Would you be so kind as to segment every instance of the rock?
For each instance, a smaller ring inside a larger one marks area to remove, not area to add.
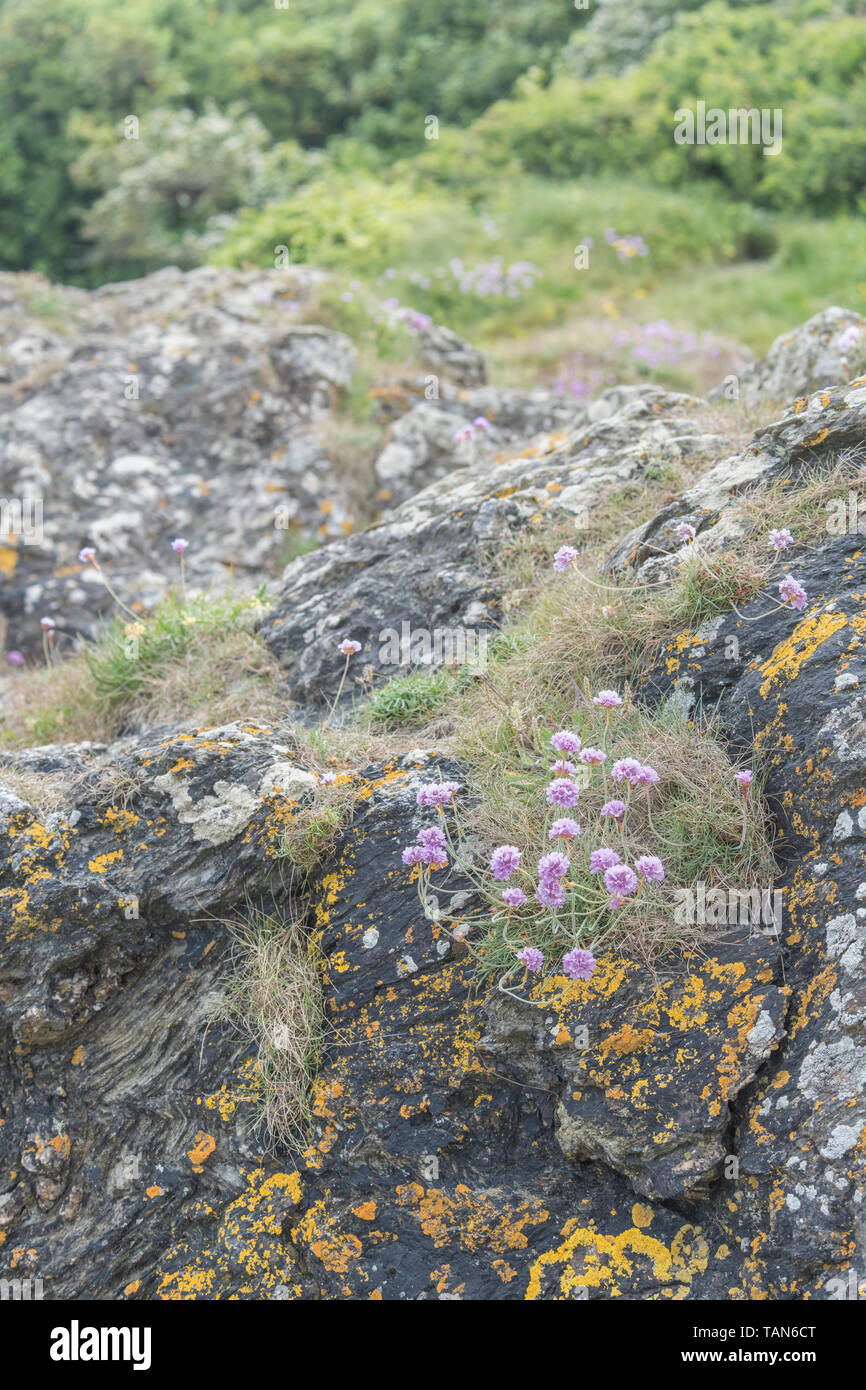
[[[744,368],[738,378],[738,399],[749,405],[763,399],[784,403],[823,389],[836,387],[850,380],[853,375],[851,365],[855,358],[862,358],[866,340],[866,320],[854,311],[832,306],[815,315],[804,324],[776,338],[765,359]],[[846,330],[855,330],[860,339],[847,348],[843,338]],[[725,382],[710,393],[711,400],[725,395]]]
[[[93,638],[113,602],[93,569],[77,560],[80,547],[93,544],[123,601],[149,608],[159,599],[175,569],[168,541],[177,536],[188,537],[187,576],[193,587],[223,582],[228,570],[249,587],[279,569],[289,529],[340,536],[352,522],[343,481],[337,477],[320,435],[341,392],[350,384],[356,355],[347,337],[315,326],[293,324],[290,310],[316,281],[309,272],[244,272],[208,268],[187,273],[167,269],[138,282],[106,287],[89,297],[70,291],[78,336],[9,330],[5,376],[15,384],[0,396],[4,438],[0,450],[0,494],[24,509],[23,521],[3,541],[0,597],[8,647],[34,653],[40,645],[39,617],[56,618],[59,649],[81,638]]]
[[[636,476],[654,459],[716,457],[725,441],[696,429],[687,416],[696,403],[686,396],[646,386],[628,396],[623,406],[592,424],[582,416],[576,425],[499,462],[482,457],[423,489],[375,526],[299,559],[287,568],[275,609],[261,624],[265,640],[287,670],[290,695],[301,704],[320,705],[334,699],[344,664],[336,645],[346,636],[362,642],[363,650],[354,660],[358,672],[367,667],[380,677],[396,674],[391,633],[457,634],[465,646],[480,649],[484,634],[494,630],[501,608],[501,585],[495,574],[496,552],[519,531],[557,514],[571,521],[577,538],[601,492]],[[451,652],[454,644],[440,642],[440,649]]]
[[[484,356],[453,331],[442,325],[431,322],[422,325],[416,330],[423,362],[436,373],[445,376],[456,386],[470,388],[484,385],[487,378]]]

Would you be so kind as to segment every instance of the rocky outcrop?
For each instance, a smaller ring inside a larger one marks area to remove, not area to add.
[[[774,342],[765,358],[744,368],[733,383],[737,398],[750,405],[763,399],[782,405],[824,388],[837,387],[851,379],[855,362],[862,361],[866,338],[866,323],[862,316],[852,311],[832,306],[791,331],[780,335]],[[709,394],[711,398],[725,395],[731,389],[725,382]]]
[[[0,1245],[18,1275],[41,1275],[48,1298],[158,1299],[813,1300],[827,1296],[827,1280],[861,1263],[866,1070],[863,1042],[866,953],[866,711],[863,706],[866,566],[855,528],[785,552],[810,597],[803,613],[758,597],[668,642],[643,673],[637,696],[685,714],[711,707],[733,749],[761,762],[778,834],[780,912],[770,925],[711,928],[700,950],[673,952],[650,966],[628,953],[603,955],[591,980],[542,982],[525,1003],[473,978],[471,955],[448,930],[449,912],[471,903],[471,883],[447,877],[458,898],[425,914],[400,850],[428,819],[415,800],[420,782],[465,775],[442,751],[423,747],[338,777],[354,808],[325,862],[304,881],[284,871],[283,842],[319,795],[320,779],[299,761],[291,727],[250,722],[129,738],[123,745],[36,749],[3,757],[0,817]],[[292,564],[263,630],[306,714],[334,695],[343,663],[335,644],[347,635],[364,642],[363,663],[392,674],[378,647],[383,627],[494,626],[504,601],[495,550],[550,516],[576,537],[609,492],[668,459],[706,459],[707,472],[668,507],[613,549],[611,568],[663,580],[678,559],[677,521],[689,520],[708,549],[728,549],[747,527],[739,496],[751,484],[865,458],[866,382],[803,396],[739,453],[695,423],[696,401],[649,387],[605,394],[557,433],[498,463],[479,452],[369,530]],[[328,1031],[312,1099],[314,1123],[302,1147],[275,1150],[255,1124],[263,1083],[250,1042],[213,1017],[232,970],[231,923],[259,903],[319,951]],[[61,809],[45,814],[23,789],[26,776],[63,779]]]

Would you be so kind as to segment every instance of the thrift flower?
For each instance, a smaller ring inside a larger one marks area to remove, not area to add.
[[[581,829],[580,824],[570,818],[563,818],[555,820],[548,833],[548,838],[551,840],[559,838],[568,838],[581,834]]]
[[[95,548],[91,547],[85,547],[80,550],[78,557],[79,562],[83,564],[91,563],[95,560],[96,552]]]
[[[456,431],[453,437],[453,442],[457,443],[470,442],[474,437],[474,433],[473,426],[469,423],[467,423]]]
[[[770,530],[769,536],[769,542],[776,551],[782,550],[793,543],[793,535],[788,528]]]
[[[553,851],[542,857],[538,865],[538,874],[540,879],[558,878],[566,876],[570,866],[570,862],[567,856],[559,851]]]
[[[565,778],[556,778],[546,788],[546,798],[548,803],[559,806],[565,809],[576,806],[579,800],[580,790],[577,784]]]
[[[664,868],[661,860],[654,855],[644,855],[635,860],[635,869],[648,881],[663,882],[665,877]]]
[[[472,422],[475,429],[485,431],[491,428],[491,423],[484,415],[479,415]]]
[[[617,692],[612,690],[603,690],[593,697],[593,704],[605,708],[611,708],[620,706],[624,703]]]
[[[808,600],[807,591],[789,574],[779,585],[779,593],[785,603],[790,602],[796,610],[803,611]]]
[[[609,868],[605,871],[603,879],[605,886],[610,893],[623,897],[628,896],[634,892],[638,885],[638,877],[631,868],[624,864],[618,864]]]
[[[171,547],[174,552],[182,556],[189,544],[188,540],[181,538],[177,538],[171,542]]]
[[[53,631],[55,627],[55,622],[49,617],[42,617],[40,621],[40,625],[43,631],[48,632]]]
[[[620,800],[615,799],[605,803],[601,808],[600,813],[601,817],[612,817],[618,820],[624,815],[626,808],[625,803]]]
[[[842,353],[846,353],[856,346],[860,336],[860,331],[858,327],[854,325],[850,325],[840,336],[838,340],[838,348]]]
[[[517,953],[517,959],[523,963],[528,971],[535,973],[542,969],[544,958],[542,952],[536,948],[527,946]]]
[[[563,885],[558,878],[543,879],[539,884],[535,896],[536,900],[543,906],[555,910],[564,906],[565,896]]]
[[[679,539],[690,543],[696,536],[696,531],[694,527],[688,523],[684,522],[680,522],[675,529],[675,534]]]
[[[496,848],[491,855],[490,868],[494,878],[500,881],[506,881],[519,869],[521,860],[521,852],[517,847],[510,845],[503,845]]]
[[[22,666],[24,663],[24,656],[19,650],[10,650],[7,654],[7,661],[12,665],[18,667]]]
[[[557,550],[553,559],[553,566],[556,571],[563,572],[575,563],[579,552],[574,548],[570,546],[564,545]]]
[[[575,773],[577,769],[575,764],[565,759],[559,759],[548,769],[552,772],[558,772],[566,776],[569,776]]]
[[[603,750],[591,747],[587,747],[582,749],[579,755],[579,760],[586,765],[600,764],[606,761],[607,755]]]
[[[516,887],[510,887],[503,890],[501,895],[502,900],[510,907],[516,907],[523,906],[527,901],[526,894],[520,889]]]
[[[589,980],[595,970],[597,963],[595,958],[589,950],[577,948],[566,954],[563,958],[562,964],[564,973],[569,977],[573,979],[585,981]]]
[[[426,850],[439,852],[444,856],[447,846],[445,834],[439,826],[433,826],[422,829],[417,836],[417,843]]]
[[[590,874],[596,874],[608,870],[621,863],[620,857],[616,851],[606,847],[601,847],[591,852],[590,858]]]
[[[405,847],[402,852],[402,861],[404,865],[409,866],[424,862],[425,854],[426,853],[423,847],[419,845],[415,845]]]
[[[626,758],[615,761],[611,769],[611,779],[616,780],[627,780],[631,784],[635,784],[643,769],[639,761],[633,758]]]
[[[452,797],[460,788],[460,784],[453,782],[445,782],[438,784],[425,784],[419,788],[416,798],[416,803],[423,807],[439,807],[448,803]]]
[[[746,770],[736,772],[735,779],[739,785],[745,789],[749,787],[753,779],[753,772]]]
[[[642,765],[639,772],[631,780],[633,785],[644,785],[649,786],[659,782],[660,777],[657,771],[649,765]]]
[[[576,734],[567,730],[562,730],[551,736],[551,744],[556,751],[563,753],[577,754],[580,751],[582,739]]]
[[[355,640],[349,639],[345,639],[338,645],[338,649],[347,657],[360,651],[362,644]]]

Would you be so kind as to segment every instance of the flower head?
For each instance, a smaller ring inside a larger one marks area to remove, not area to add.
[[[490,865],[491,872],[498,881],[506,881],[519,869],[521,860],[521,852],[517,847],[510,845],[501,845],[494,850],[491,856]]]
[[[569,760],[560,758],[550,766],[549,771],[559,773],[564,776],[572,776],[577,770],[576,765]]]
[[[556,571],[563,572],[574,564],[578,556],[578,551],[573,547],[566,545],[562,545],[555,553],[553,560],[553,566]]]
[[[474,437],[474,430],[472,424],[467,422],[456,431],[453,436],[453,442],[457,443],[470,442]]]
[[[592,747],[584,747],[579,754],[579,760],[586,765],[600,764],[606,761],[607,755],[603,750]]]
[[[560,879],[556,878],[548,878],[541,881],[535,894],[536,900],[543,906],[553,910],[561,908],[564,904],[565,898],[564,888]]]
[[[642,855],[635,862],[635,870],[648,881],[663,882],[665,874],[662,862],[658,857],[651,855]]]
[[[508,907],[516,907],[523,906],[527,901],[526,894],[520,889],[516,887],[510,887],[502,890],[501,897]]]
[[[619,853],[607,847],[601,847],[591,852],[590,858],[590,874],[596,874],[607,870],[621,863]]]
[[[455,793],[461,788],[459,783],[447,781],[448,782],[425,784],[420,787],[416,796],[416,804],[423,807],[438,807],[447,804]]]
[[[611,708],[623,705],[622,699],[616,691],[610,690],[600,690],[597,695],[593,697],[593,704],[603,708]]]
[[[748,770],[742,770],[735,773],[735,779],[740,786],[745,789],[751,785],[753,778],[753,773]]]
[[[539,949],[527,946],[517,953],[517,959],[523,963],[528,971],[535,973],[542,969],[544,959],[543,954]]]
[[[548,838],[552,840],[560,838],[569,838],[581,834],[581,825],[571,818],[566,817],[555,820],[552,825],[548,833]]]
[[[91,547],[84,547],[79,551],[78,558],[79,562],[83,564],[91,563],[95,560],[96,552],[95,548]]]
[[[636,783],[643,769],[639,761],[633,758],[623,758],[614,762],[611,769],[611,779],[616,780],[627,780],[631,785]]]
[[[491,423],[484,415],[478,415],[472,422],[473,426],[476,430],[485,431],[491,428]]]
[[[660,779],[658,772],[652,767],[648,765],[642,765],[639,771],[631,780],[633,785],[644,785],[649,786],[658,783]]]
[[[361,643],[352,639],[345,639],[338,644],[338,649],[347,657],[361,650]]]
[[[426,851],[432,852],[444,858],[447,845],[445,834],[439,826],[424,827],[417,835],[417,843]]]
[[[849,325],[840,336],[838,340],[838,348],[843,354],[849,352],[859,342],[860,330],[856,325]]]
[[[546,788],[546,799],[549,804],[559,806],[565,809],[576,806],[579,800],[580,790],[577,784],[566,778],[556,778]]]
[[[562,963],[564,973],[570,978],[584,981],[589,980],[595,969],[597,963],[595,958],[589,950],[577,948],[564,955]]]
[[[577,754],[580,750],[582,742],[580,736],[568,730],[562,730],[555,733],[551,736],[551,744],[555,750],[562,753]]]
[[[40,621],[40,625],[43,631],[50,632],[54,630],[55,626],[54,620],[47,616],[43,616]]]
[[[779,593],[785,603],[790,602],[796,610],[803,611],[808,600],[807,591],[789,574],[779,585]]]
[[[624,864],[618,864],[607,869],[604,874],[603,880],[605,886],[610,893],[623,897],[628,896],[634,892],[638,885],[638,878],[634,871],[628,866]]]
[[[618,820],[624,815],[626,808],[625,803],[620,800],[615,799],[607,802],[601,807],[600,814],[603,817],[612,817]]]
[[[10,650],[7,654],[7,661],[12,665],[18,667],[22,666],[24,663],[24,656],[19,650]]]
[[[176,538],[171,543],[172,550],[177,554],[182,556],[189,544],[188,540],[181,538]]]
[[[689,543],[696,538],[696,529],[690,524],[683,521],[678,524],[675,529],[675,534],[681,540]]]
[[[538,864],[538,874],[540,879],[559,878],[566,876],[570,866],[570,862],[567,856],[559,851],[552,851],[541,858]]]
[[[790,530],[786,528],[771,530],[769,534],[769,542],[777,552],[792,544],[794,539]]]
[[[402,852],[402,861],[404,865],[411,866],[425,861],[425,851],[423,847],[417,844],[405,847]]]

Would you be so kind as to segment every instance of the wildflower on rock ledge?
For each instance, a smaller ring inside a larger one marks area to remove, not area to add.
[[[578,551],[574,548],[570,546],[564,545],[557,550],[553,559],[553,566],[556,571],[563,572],[573,565],[577,559],[578,555]]]
[[[344,655],[349,656],[358,652],[361,650],[361,643],[355,640],[349,639],[344,639],[337,647]]]
[[[448,803],[460,788],[460,784],[453,782],[444,782],[439,784],[425,784],[419,788],[416,798],[416,803],[420,806],[429,807],[433,806],[440,807]]]
[[[777,552],[794,543],[793,542],[794,538],[790,530],[786,528],[771,530],[769,534],[769,542]]]
[[[172,550],[177,554],[182,556],[188,547],[189,541],[183,538],[176,538],[171,543]]]
[[[808,600],[807,591],[789,574],[779,585],[779,592],[784,604],[790,602],[797,611],[803,611]]]
[[[542,969],[544,959],[543,954],[539,949],[527,946],[517,953],[517,959],[523,963],[528,971],[535,973]]]
[[[684,522],[680,522],[675,529],[676,536],[681,540],[690,543],[696,538],[696,530],[691,524]]]
[[[589,950],[577,948],[564,955],[562,963],[564,972],[569,978],[585,981],[589,980],[595,970],[597,963],[595,958]]]
[[[83,564],[92,563],[95,561],[96,551],[93,547],[85,547],[80,550],[78,557],[79,562]]]

